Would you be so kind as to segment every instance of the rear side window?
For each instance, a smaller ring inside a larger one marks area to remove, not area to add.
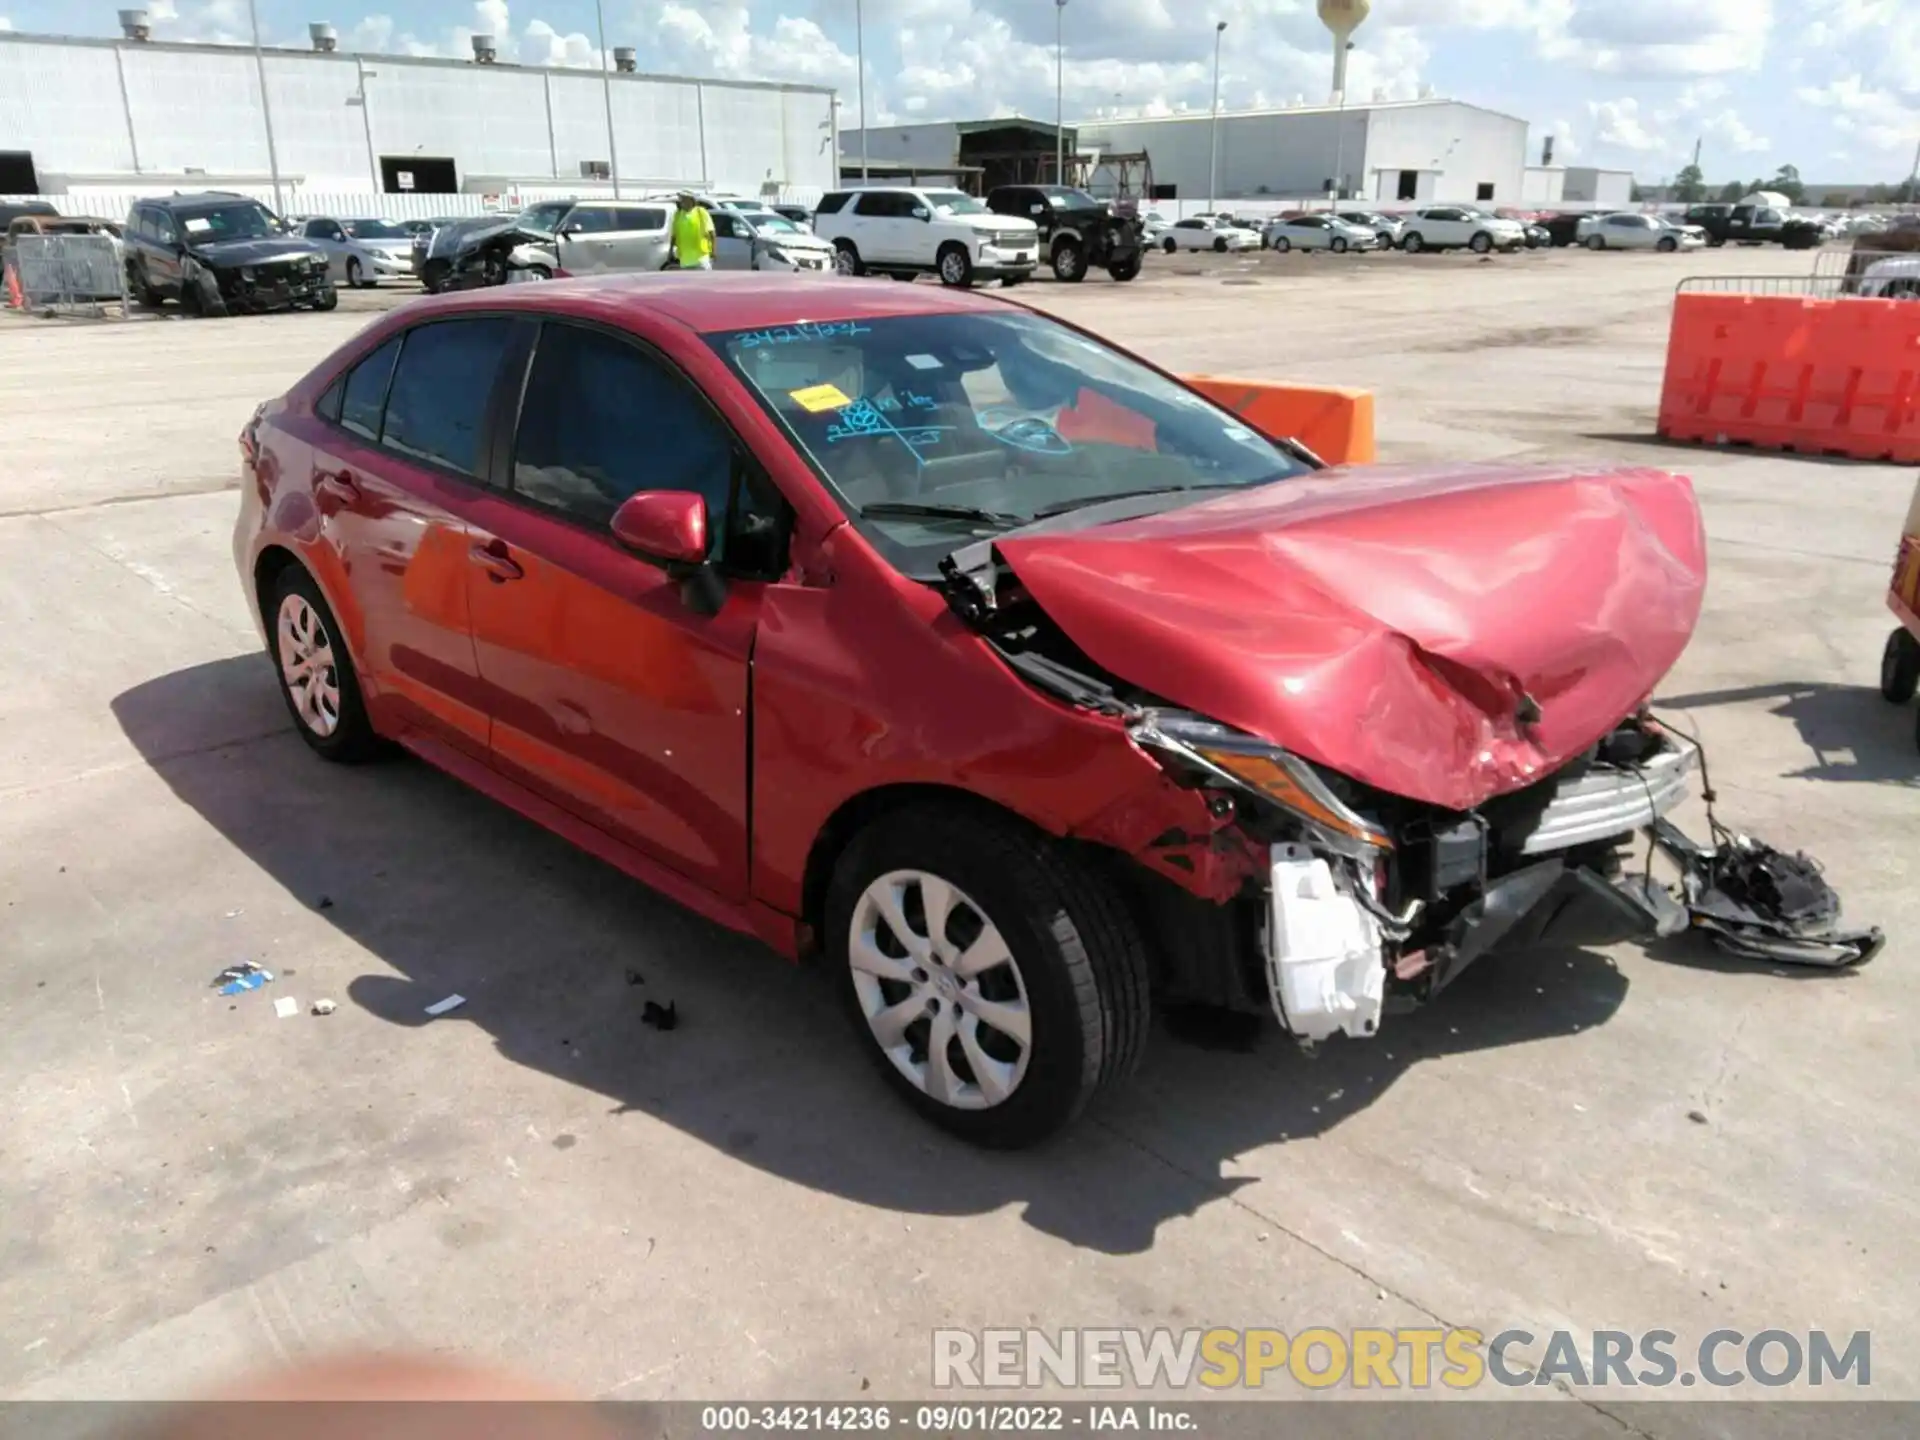
[[[623,206],[615,210],[617,228],[626,231],[658,231],[667,227],[667,217],[665,209],[656,208]]]
[[[520,495],[591,525],[606,526],[621,502],[641,490],[691,490],[706,496],[714,534],[720,534],[732,479],[733,449],[729,434],[682,378],[632,344],[592,329],[549,323],[543,327],[525,393],[514,450],[513,487]]]
[[[477,477],[480,473],[486,411],[513,323],[507,317],[484,317],[426,323],[407,332],[390,388],[381,439],[388,448]]]
[[[849,198],[848,192],[829,192],[822,197],[815,211],[816,215],[834,214],[840,212],[846,204]]]
[[[338,401],[337,418],[343,428],[370,441],[377,441],[395,360],[401,348],[401,339],[396,336],[379,347],[358,364],[347,376]]]

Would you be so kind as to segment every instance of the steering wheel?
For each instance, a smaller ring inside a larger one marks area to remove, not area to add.
[[[1025,416],[1013,420],[1003,426],[985,432],[1000,442],[1016,449],[1039,454],[1064,455],[1072,453],[1073,446],[1046,420],[1037,416]]]

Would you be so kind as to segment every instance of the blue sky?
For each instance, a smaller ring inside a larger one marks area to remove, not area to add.
[[[1630,167],[1650,181],[1672,174],[1699,143],[1709,180],[1751,179],[1791,162],[1811,181],[1903,180],[1920,144],[1920,0],[1372,0],[1372,14],[1355,34],[1348,98],[1412,97],[1420,87],[1528,117],[1539,139],[1555,133],[1561,159]],[[1308,0],[1068,0],[1065,11],[1067,118],[1207,107],[1215,20],[1225,20],[1221,92],[1228,107],[1326,99],[1332,47]],[[1047,0],[863,0],[868,109],[875,123],[1013,113],[1053,116],[1055,6]],[[846,94],[846,126],[856,125],[855,0],[605,0],[608,44],[635,44],[644,69],[831,84]],[[268,42],[304,43],[306,22],[325,18],[340,30],[341,48],[466,55],[471,33],[492,32],[505,61],[597,65],[593,0],[257,0]],[[247,35],[247,0],[147,0],[159,37],[238,41]],[[119,0],[0,0],[0,22],[21,30],[113,34]]]

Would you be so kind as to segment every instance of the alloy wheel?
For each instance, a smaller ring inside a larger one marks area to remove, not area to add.
[[[950,882],[923,870],[896,870],[878,876],[865,888],[853,909],[847,952],[856,999],[877,1045],[904,1078],[936,1103],[963,1110],[986,1110],[1009,1099],[1025,1077],[1032,1046],[1032,1021],[1024,979],[1001,933],[977,903]]]
[[[283,683],[303,724],[322,739],[332,735],[340,724],[340,691],[331,639],[319,615],[303,596],[295,592],[284,597],[277,616],[277,649]]]

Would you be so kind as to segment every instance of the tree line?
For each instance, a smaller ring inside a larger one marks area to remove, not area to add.
[[[1735,203],[1752,193],[1768,191],[1784,195],[1792,205],[1813,203],[1829,206],[1851,205],[1908,204],[1920,202],[1920,190],[1911,179],[1894,184],[1875,184],[1858,193],[1831,192],[1818,196],[1810,195],[1797,167],[1785,163],[1769,178],[1755,179],[1749,182],[1730,181],[1715,193],[1698,165],[1688,165],[1677,173],[1672,189],[1672,198],[1677,202],[1690,204],[1713,200],[1723,203]]]

